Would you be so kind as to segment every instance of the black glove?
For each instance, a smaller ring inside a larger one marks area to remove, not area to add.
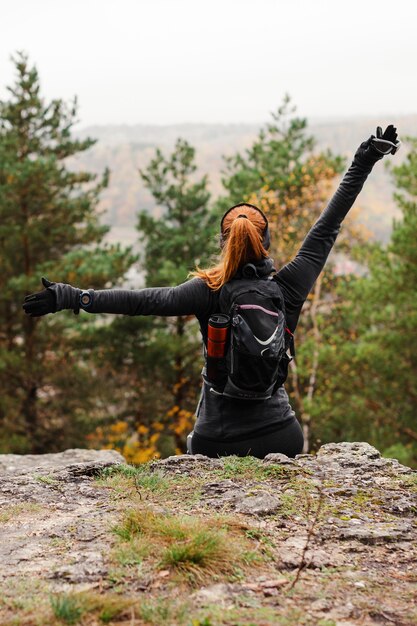
[[[398,150],[401,145],[401,141],[396,138],[398,138],[397,129],[393,125],[389,125],[386,129],[384,133],[382,133],[382,128],[378,126],[376,130],[376,137],[372,137],[372,144],[381,154],[386,155],[390,153],[394,155]]]
[[[397,138],[397,133],[396,129],[393,125],[389,125],[383,134],[381,127],[377,127],[377,136],[372,135],[365,141],[361,144],[355,154],[355,158],[367,164],[372,165],[382,158],[385,155],[390,153],[394,154],[402,143]]]
[[[44,290],[30,295],[26,296],[24,300],[23,308],[26,314],[32,317],[38,317],[50,313],[56,313],[56,297],[54,292],[47,288],[54,284],[42,276],[42,282],[45,288]]]

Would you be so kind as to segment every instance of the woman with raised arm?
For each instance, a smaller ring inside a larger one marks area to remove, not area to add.
[[[26,314],[35,317],[67,309],[97,313],[170,316],[195,315],[198,319],[205,348],[206,359],[201,396],[197,409],[195,428],[188,438],[188,450],[192,453],[201,453],[211,457],[230,455],[251,455],[261,458],[272,452],[283,453],[292,458],[303,449],[303,435],[283,384],[289,359],[287,355],[303,304],[324,266],[344,219],[376,162],[386,154],[394,154],[400,145],[395,127],[391,125],[383,132],[379,126],[376,135],[363,142],[355,153],[353,161],[328,205],[309,232],[295,258],[277,272],[268,253],[269,243],[268,220],[260,209],[247,203],[237,205],[228,210],[221,220],[220,235],[221,256],[218,264],[210,268],[193,272],[193,278],[176,287],[148,288],[137,290],[82,290],[67,284],[51,282],[43,278],[44,290],[26,297],[23,306]]]

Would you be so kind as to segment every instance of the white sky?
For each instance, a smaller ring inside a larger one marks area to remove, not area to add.
[[[251,122],[263,123],[278,106],[285,92],[289,92],[302,115],[327,118],[356,115],[417,114],[417,0],[166,0],[0,0],[1,17],[0,36],[0,98],[6,97],[5,86],[13,81],[13,68],[9,57],[15,50],[25,50],[39,69],[44,96],[68,99],[76,94],[79,98],[79,117],[82,125],[114,123]]]

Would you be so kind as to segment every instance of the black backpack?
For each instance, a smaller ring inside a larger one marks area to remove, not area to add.
[[[219,298],[220,312],[229,316],[230,322],[228,338],[224,358],[210,361],[205,350],[206,364],[202,374],[213,393],[236,399],[261,401],[269,399],[286,380],[288,372],[288,366],[294,354],[293,347],[293,335],[286,326],[284,298],[278,283],[273,278],[235,278],[222,287]],[[289,348],[292,356],[286,354]],[[209,380],[208,373],[213,380]]]

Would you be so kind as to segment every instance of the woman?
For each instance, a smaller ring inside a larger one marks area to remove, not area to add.
[[[70,285],[42,280],[46,289],[26,297],[23,307],[27,315],[38,316],[64,309],[73,309],[76,313],[81,308],[91,313],[109,313],[133,315],[160,315],[164,316],[195,315],[198,319],[204,343],[207,346],[208,321],[211,315],[219,312],[219,296],[222,286],[233,278],[239,278],[249,264],[261,284],[273,274],[284,296],[286,324],[290,332],[294,333],[303,304],[324,266],[344,218],[353,204],[373,166],[384,154],[395,153],[399,146],[396,129],[390,124],[383,134],[379,126],[376,137],[372,136],[360,145],[348,170],[329,204],[308,234],[295,258],[277,272],[268,253],[269,231],[267,218],[257,207],[244,203],[228,209],[222,220],[220,240],[222,251],[219,264],[209,269],[194,271],[192,279],[176,287],[148,288],[137,290],[115,290],[83,291]],[[204,379],[194,430],[188,438],[189,451],[213,457],[236,454],[242,456],[250,454],[260,458],[271,452],[280,452],[292,457],[301,452],[303,447],[303,436],[283,384],[268,399],[256,402],[240,400],[215,393]]]

